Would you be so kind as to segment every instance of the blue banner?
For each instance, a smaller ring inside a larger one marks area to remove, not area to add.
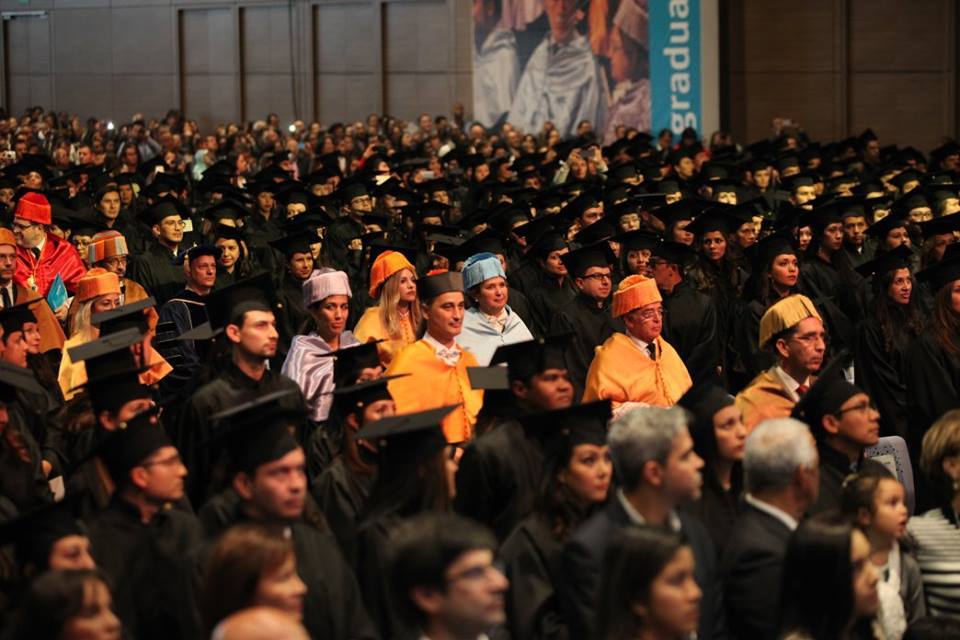
[[[701,28],[699,0],[649,0],[650,75],[652,108],[651,121],[653,134],[662,129],[667,128],[678,134],[688,126],[700,131],[702,121],[701,100]]]

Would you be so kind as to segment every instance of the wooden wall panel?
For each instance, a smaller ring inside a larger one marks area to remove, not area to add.
[[[296,25],[292,23],[291,9],[286,5],[246,7],[241,10],[242,81],[243,117],[251,120],[264,119],[268,113],[276,113],[283,122],[291,122],[294,118],[293,54],[296,40],[294,36]]]
[[[204,128],[211,126],[217,122],[239,119],[237,52],[234,31],[233,15],[230,8],[182,10],[179,15],[180,31],[181,101],[184,112],[194,119]]]
[[[447,71],[451,68],[450,10],[445,2],[398,3],[384,3],[384,74],[386,111],[401,118],[414,118],[422,112],[435,113],[448,113],[452,103],[452,83]]]
[[[379,111],[380,95],[377,48],[372,35],[376,33],[375,25],[380,13],[371,3],[317,5],[314,12],[314,71],[317,111],[316,117],[325,124],[364,116],[369,113]],[[362,25],[366,37],[357,37],[357,30],[344,28],[346,25]]]

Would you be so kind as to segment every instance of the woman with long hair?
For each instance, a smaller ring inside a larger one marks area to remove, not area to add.
[[[7,640],[119,640],[121,636],[121,623],[113,611],[113,602],[106,577],[95,569],[50,571],[37,578],[26,593],[6,636]]]
[[[384,366],[388,365],[399,350],[408,345],[416,342],[422,318],[417,292],[416,269],[402,252],[390,250],[378,254],[371,267],[369,293],[372,298],[378,298],[378,305],[367,309],[357,323],[354,333],[360,342],[384,341],[379,343],[378,348]]]
[[[465,292],[474,305],[464,313],[462,329],[458,341],[461,346],[472,353],[480,366],[487,366],[497,348],[503,345],[532,340],[533,336],[523,321],[508,305],[509,291],[505,272],[498,256],[485,252],[470,256],[464,263],[462,270]]]
[[[957,460],[960,453],[960,409],[947,412],[935,422],[923,437],[919,465],[925,482],[921,486],[928,491],[932,508],[910,518],[907,527],[924,583],[929,615],[960,618],[960,516],[960,465]]]
[[[221,621],[237,611],[254,606],[266,606],[286,613],[299,621],[302,617],[306,586],[297,573],[293,540],[289,529],[281,526],[261,524],[240,524],[229,529],[217,540],[206,563],[199,596],[205,634],[209,635]]]
[[[789,541],[783,566],[779,639],[787,640],[880,640],[875,619],[879,609],[878,586],[879,574],[870,559],[870,544],[863,532],[852,526],[840,513],[822,513],[801,523]]]
[[[376,447],[378,473],[357,530],[357,559],[356,574],[369,613],[384,638],[404,637],[404,628],[395,610],[389,590],[383,579],[389,563],[391,533],[407,518],[428,511],[445,512],[450,510],[455,488],[453,480],[457,466],[454,449],[448,445],[441,426],[442,418],[455,407],[444,408],[384,418],[375,422],[356,434]]]
[[[907,436],[907,399],[903,366],[910,343],[919,336],[923,328],[924,318],[918,299],[918,291],[910,270],[911,252],[907,247],[900,247],[860,266],[857,270],[865,277],[869,277],[872,296],[865,319],[855,333],[854,352],[854,367],[857,385],[873,399],[880,412],[881,435]]]
[[[120,306],[120,281],[116,274],[101,268],[92,268],[79,281],[73,304],[77,307],[67,332],[68,338],[64,344],[58,375],[58,379],[63,396],[67,401],[77,393],[77,388],[85,382],[85,368],[73,363],[69,355],[69,349],[97,339],[99,335],[99,329],[90,320],[94,314],[112,310]]]
[[[307,332],[294,337],[281,372],[298,384],[302,390],[308,410],[308,417],[315,425],[324,422],[327,418],[332,400],[328,393],[333,389],[333,360],[325,356],[342,348],[360,343],[347,328],[351,291],[347,274],[341,271],[325,268],[313,272],[303,285],[303,302],[310,315]]]
[[[705,382],[691,388],[676,404],[690,411],[693,417],[689,427],[696,454],[705,461],[702,471],[703,485],[700,498],[688,508],[705,524],[719,553],[721,553],[739,511],[743,488],[742,460],[744,455],[747,430],[742,420],[740,409],[735,405],[733,397],[717,384],[710,382]]]
[[[255,264],[251,256],[242,232],[239,228],[219,223],[215,228],[213,234],[215,246],[221,250],[217,265],[218,274],[217,281],[217,286],[224,286],[252,277],[255,273]]]
[[[624,528],[606,552],[603,565],[603,575],[598,602],[596,624],[598,640],[687,640],[693,637],[698,627],[702,592],[694,577],[695,560],[691,547],[684,542],[679,534],[665,529],[646,526],[633,526]]]
[[[328,422],[340,425],[340,452],[316,478],[311,478],[311,491],[327,520],[348,563],[355,564],[356,529],[360,515],[364,510],[376,476],[376,449],[370,442],[357,438],[357,432],[379,420],[396,414],[396,406],[387,387],[388,378],[381,378],[333,390],[333,403]]]
[[[907,427],[908,443],[912,451],[919,451],[924,434],[933,422],[949,410],[960,406],[960,257],[943,261],[917,274],[917,280],[928,284],[934,295],[933,311],[925,329],[908,347],[903,365],[903,373],[906,390]]]
[[[510,585],[507,602],[508,617],[511,636],[517,640],[528,640],[567,637],[568,632],[563,609],[557,591],[563,577],[559,572],[564,544],[576,528],[607,500],[612,478],[612,464],[606,440],[606,424],[610,411],[609,402],[597,402],[529,417],[528,427],[542,443],[544,454],[542,479],[535,511],[519,523],[503,544],[500,554]]]

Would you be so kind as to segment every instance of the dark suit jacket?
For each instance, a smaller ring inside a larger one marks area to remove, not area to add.
[[[564,577],[559,586],[561,601],[570,617],[571,638],[594,638],[594,619],[602,576],[603,557],[617,531],[632,524],[618,499],[614,497],[606,507],[586,521],[573,535],[564,548],[561,571]],[[715,551],[708,532],[697,519],[687,514],[680,513],[681,532],[692,549],[695,559],[695,579],[703,592],[698,640],[720,639],[725,637],[723,617],[722,596],[718,579]]]
[[[791,532],[787,526],[779,520],[745,503],[728,539],[721,562],[720,574],[722,579],[725,611],[731,636],[740,640],[762,640],[775,637],[781,587],[782,568]]]

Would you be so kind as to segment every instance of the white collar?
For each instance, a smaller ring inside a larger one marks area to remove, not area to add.
[[[775,365],[772,369],[773,374],[777,377],[790,395],[793,401],[795,402],[799,401],[799,395],[797,390],[801,383],[797,382],[794,378],[785,372],[779,365]],[[807,383],[809,380],[808,376]]]
[[[631,522],[637,525],[647,525],[645,519],[633,506],[626,497],[622,489],[617,489],[616,496]],[[671,510],[668,519],[669,528],[675,532],[681,531],[681,522],[675,510]]]
[[[789,530],[794,531],[798,526],[798,521],[789,514],[778,508],[756,498],[749,493],[744,493],[744,500],[753,507],[782,522]]]
[[[643,353],[643,354],[649,358],[649,347],[651,344],[656,345],[656,339],[651,342],[646,342],[638,338],[628,331],[626,331],[626,334],[631,340]]]
[[[455,350],[459,351],[459,346],[454,340],[453,346],[447,347],[441,343],[427,332],[425,332],[422,339],[433,347],[435,351],[446,350]]]

